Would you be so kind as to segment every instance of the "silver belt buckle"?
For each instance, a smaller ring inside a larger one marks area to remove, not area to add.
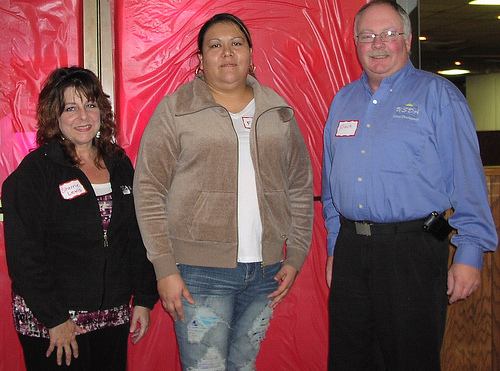
[[[369,223],[363,222],[355,222],[355,226],[356,232],[358,235],[371,236],[371,228]]]

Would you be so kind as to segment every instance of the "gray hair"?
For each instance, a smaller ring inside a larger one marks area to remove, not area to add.
[[[409,39],[408,38],[412,31],[411,26],[411,22],[409,16],[405,10],[398,4],[392,0],[374,0],[364,5],[361,9],[360,9],[356,15],[354,25],[354,31],[355,39],[357,36],[357,26],[360,18],[366,9],[373,5],[387,4],[394,8],[400,16],[404,27],[404,33],[405,39]]]

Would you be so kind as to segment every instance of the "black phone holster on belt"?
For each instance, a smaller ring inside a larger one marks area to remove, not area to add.
[[[434,236],[440,241],[444,241],[449,235],[453,229],[449,224],[447,218],[446,220],[445,215],[446,211],[440,214],[434,211],[426,218],[423,224],[423,229],[428,232]]]

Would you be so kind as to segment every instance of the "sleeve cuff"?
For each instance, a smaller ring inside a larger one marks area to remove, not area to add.
[[[458,246],[454,256],[453,262],[468,265],[476,268],[481,270],[483,265],[483,257],[484,253],[482,249],[474,246],[468,246],[466,247],[462,246]]]
[[[329,237],[327,239],[327,252],[328,256],[330,256],[334,255],[334,250],[338,234],[335,234],[335,236]]]
[[[152,261],[153,266],[155,271],[156,279],[157,281],[173,274],[179,274],[179,271],[175,262],[175,261],[169,259],[164,255],[160,255]]]

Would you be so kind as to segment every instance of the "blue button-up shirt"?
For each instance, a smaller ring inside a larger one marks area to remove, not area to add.
[[[481,269],[484,251],[495,251],[498,241],[494,223],[488,202],[485,176],[480,157],[474,122],[464,96],[452,83],[442,77],[415,69],[409,60],[406,66],[391,76],[384,79],[378,89],[373,93],[370,88],[366,74],[340,90],[332,102],[324,134],[324,154],[322,196],[324,216],[328,233],[328,254],[332,256],[340,225],[339,214],[353,220],[367,220],[378,223],[397,222],[425,218],[432,211],[443,212],[453,207],[454,211],[448,222],[459,231],[451,240],[457,248],[453,262],[466,264]]]

